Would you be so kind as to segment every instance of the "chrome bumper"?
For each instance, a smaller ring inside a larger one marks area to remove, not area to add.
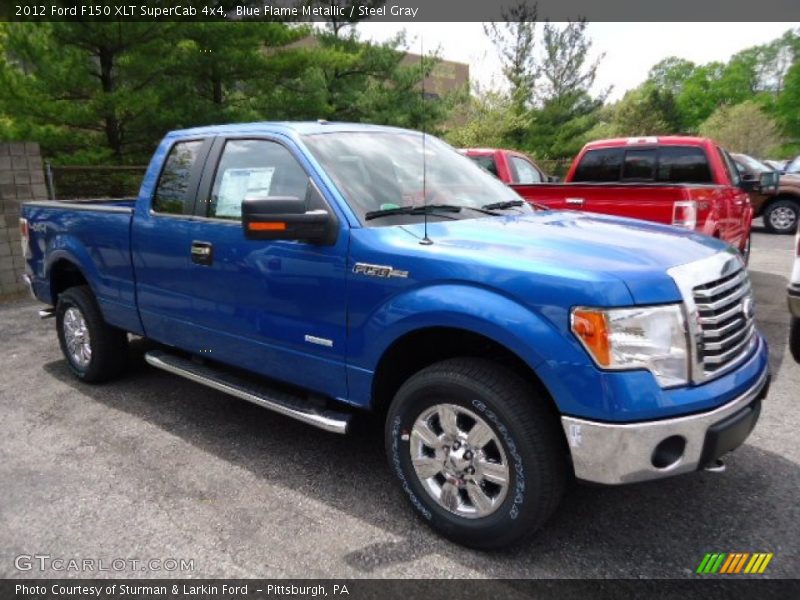
[[[800,318],[800,284],[795,284],[788,287],[787,299],[790,313],[796,318]]]
[[[769,375],[766,369],[752,387],[729,403],[707,412],[663,420],[621,424],[595,422],[572,417],[561,417],[562,425],[569,444],[576,477],[583,480],[604,484],[622,484],[661,478],[698,470],[709,427],[744,409],[760,396],[768,381]],[[653,458],[656,447],[663,441],[673,437],[683,438],[685,446],[679,458],[664,468],[654,467]]]

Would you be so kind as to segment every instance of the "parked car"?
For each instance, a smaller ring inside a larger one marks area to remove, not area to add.
[[[768,165],[748,155],[735,153],[731,154],[743,180],[757,183],[749,194],[751,204],[753,208],[754,217],[763,217],[765,228],[769,231],[774,233],[789,234],[794,233],[800,220],[800,174],[787,174],[776,177],[777,185],[762,189],[759,181],[764,173],[776,173]]]
[[[769,167],[774,170],[780,173],[780,174],[784,174],[787,166],[789,162],[788,160],[777,160],[765,159],[763,162]]]
[[[716,239],[667,226],[599,215],[533,209],[507,186],[436,138],[405,130],[359,124],[311,123],[237,124],[172,132],[158,145],[135,201],[29,202],[22,205],[21,229],[27,280],[34,295],[48,306],[67,365],[86,384],[113,379],[123,371],[128,355],[128,332],[162,344],[144,357],[150,365],[331,432],[345,433],[359,409],[382,415],[388,463],[400,489],[422,520],[456,542],[479,548],[503,547],[540,527],[557,507],[570,477],[605,484],[623,484],[720,467],[720,458],[744,442],[755,425],[769,384],[767,345],[754,324],[752,287],[739,253]],[[319,468],[337,469],[335,457]]]
[[[791,315],[790,334],[790,350],[795,360],[800,364],[800,229],[798,229],[795,240],[795,258],[787,292],[788,298],[788,302]]]
[[[458,150],[502,181],[509,184],[532,184],[545,182],[558,181],[557,177],[548,176],[530,157],[523,153],[511,150],[488,148],[467,148]]]
[[[669,136],[601,140],[587,144],[574,160],[563,184],[511,185],[519,194],[530,201],[558,209],[571,209],[629,217],[673,225],[722,239],[740,251],[745,257],[749,256],[752,211],[747,194],[755,183],[742,181],[728,153],[712,141],[704,138]]]

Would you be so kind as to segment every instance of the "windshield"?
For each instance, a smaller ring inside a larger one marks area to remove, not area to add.
[[[798,157],[791,161],[786,168],[786,173],[800,174],[800,155]]]
[[[388,219],[365,220],[366,213],[429,204],[458,206],[467,209],[479,209],[488,204],[521,200],[519,195],[487,172],[443,142],[429,135],[425,136],[423,154],[423,135],[412,132],[337,132],[304,136],[304,140],[311,152],[330,176],[345,199],[364,224],[372,226],[419,222],[424,218],[422,213],[392,215]],[[472,210],[451,211],[440,214],[431,209],[429,219],[459,219],[483,217],[487,214]],[[524,201],[521,206],[510,208],[514,213],[528,213],[533,211]],[[423,178],[426,195],[423,199]]]
[[[767,172],[775,170],[770,166],[748,155],[740,154],[736,156],[741,164],[742,163],[748,170],[756,172]]]

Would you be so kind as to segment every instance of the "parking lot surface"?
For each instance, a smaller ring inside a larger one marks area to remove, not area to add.
[[[773,552],[766,576],[800,577],[800,370],[787,349],[788,323],[785,289],[792,262],[791,237],[755,233],[750,270],[757,301],[757,320],[771,347],[772,388],[758,425],[746,444],[730,456],[724,474],[697,473],[663,481],[613,488],[573,485],[555,517],[531,541],[509,551],[490,553],[470,551],[440,538],[419,522],[395,485],[385,461],[380,423],[367,420],[354,435],[342,436],[324,432],[144,365],[144,341],[132,343],[133,366],[122,380],[99,386],[82,385],[72,377],[59,350],[53,320],[38,320],[38,303],[26,300],[0,306],[0,577],[118,576],[271,577],[477,577],[540,578],[691,577],[706,552]],[[14,557],[37,554],[66,559],[193,560],[194,571],[142,571],[141,567],[99,572],[19,571]]]

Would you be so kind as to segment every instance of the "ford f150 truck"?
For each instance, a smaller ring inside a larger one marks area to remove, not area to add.
[[[556,209],[573,209],[635,218],[682,227],[722,239],[741,251],[746,261],[749,256],[752,212],[747,192],[753,189],[757,182],[742,181],[729,154],[710,139],[696,137],[669,136],[611,139],[592,142],[585,146],[574,160],[563,184],[511,185],[525,199]],[[772,185],[771,176],[765,174],[765,186]]]
[[[711,237],[652,223],[570,211],[535,210],[507,186],[435,137],[388,127],[320,122],[243,124],[192,129],[168,134],[155,152],[136,201],[75,203],[33,202],[23,204],[21,225],[28,281],[36,297],[53,308],[58,338],[70,370],[87,384],[112,379],[124,370],[129,333],[158,342],[145,356],[148,364],[329,431],[344,433],[356,412],[367,408],[384,417],[387,459],[403,493],[423,520],[454,541],[480,548],[502,547],[537,529],[555,509],[570,477],[605,484],[637,482],[720,466],[719,458],[742,443],[756,423],[769,380],[766,342],[755,328],[751,284],[739,253]]]
[[[749,194],[754,218],[762,216],[765,228],[772,233],[787,234],[793,233],[797,230],[800,219],[800,174],[794,173],[781,174],[766,164],[746,154],[731,153],[731,156],[735,163],[743,181],[755,183],[754,187]],[[761,179],[765,175],[772,176],[776,184],[762,189]]]
[[[490,148],[464,148],[459,150],[463,154],[504,182],[510,184],[530,184],[557,181],[557,178],[546,175],[542,169],[528,156],[523,153],[510,150]]]

